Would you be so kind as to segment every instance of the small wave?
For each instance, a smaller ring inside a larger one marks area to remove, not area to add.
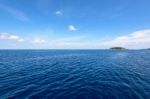
[[[68,51],[70,52],[64,51],[37,51],[27,51],[16,51],[16,54],[13,52],[9,51],[9,56],[6,51],[0,52],[2,60],[0,60],[0,99],[12,98],[25,99],[23,98],[30,99],[89,99],[149,99],[150,95],[150,78],[149,80],[150,74],[149,72],[150,68],[150,56],[148,51],[140,53],[139,51],[112,51]],[[18,59],[18,61],[15,60]]]

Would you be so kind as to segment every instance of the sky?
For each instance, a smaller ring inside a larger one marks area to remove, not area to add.
[[[106,49],[111,47],[118,46],[125,47],[131,49],[137,49],[150,48],[150,0],[0,0],[0,49]]]

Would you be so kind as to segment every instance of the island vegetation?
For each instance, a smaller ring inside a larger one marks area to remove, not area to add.
[[[113,47],[109,49],[113,50],[128,50],[126,48],[122,47]]]

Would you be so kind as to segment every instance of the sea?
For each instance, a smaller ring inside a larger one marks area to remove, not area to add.
[[[0,50],[0,99],[150,99],[150,50]]]

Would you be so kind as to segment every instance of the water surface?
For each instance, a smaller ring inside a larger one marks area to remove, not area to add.
[[[122,51],[100,50],[0,50],[0,99],[8,99],[6,98],[15,99],[150,99],[150,51],[146,50]]]

